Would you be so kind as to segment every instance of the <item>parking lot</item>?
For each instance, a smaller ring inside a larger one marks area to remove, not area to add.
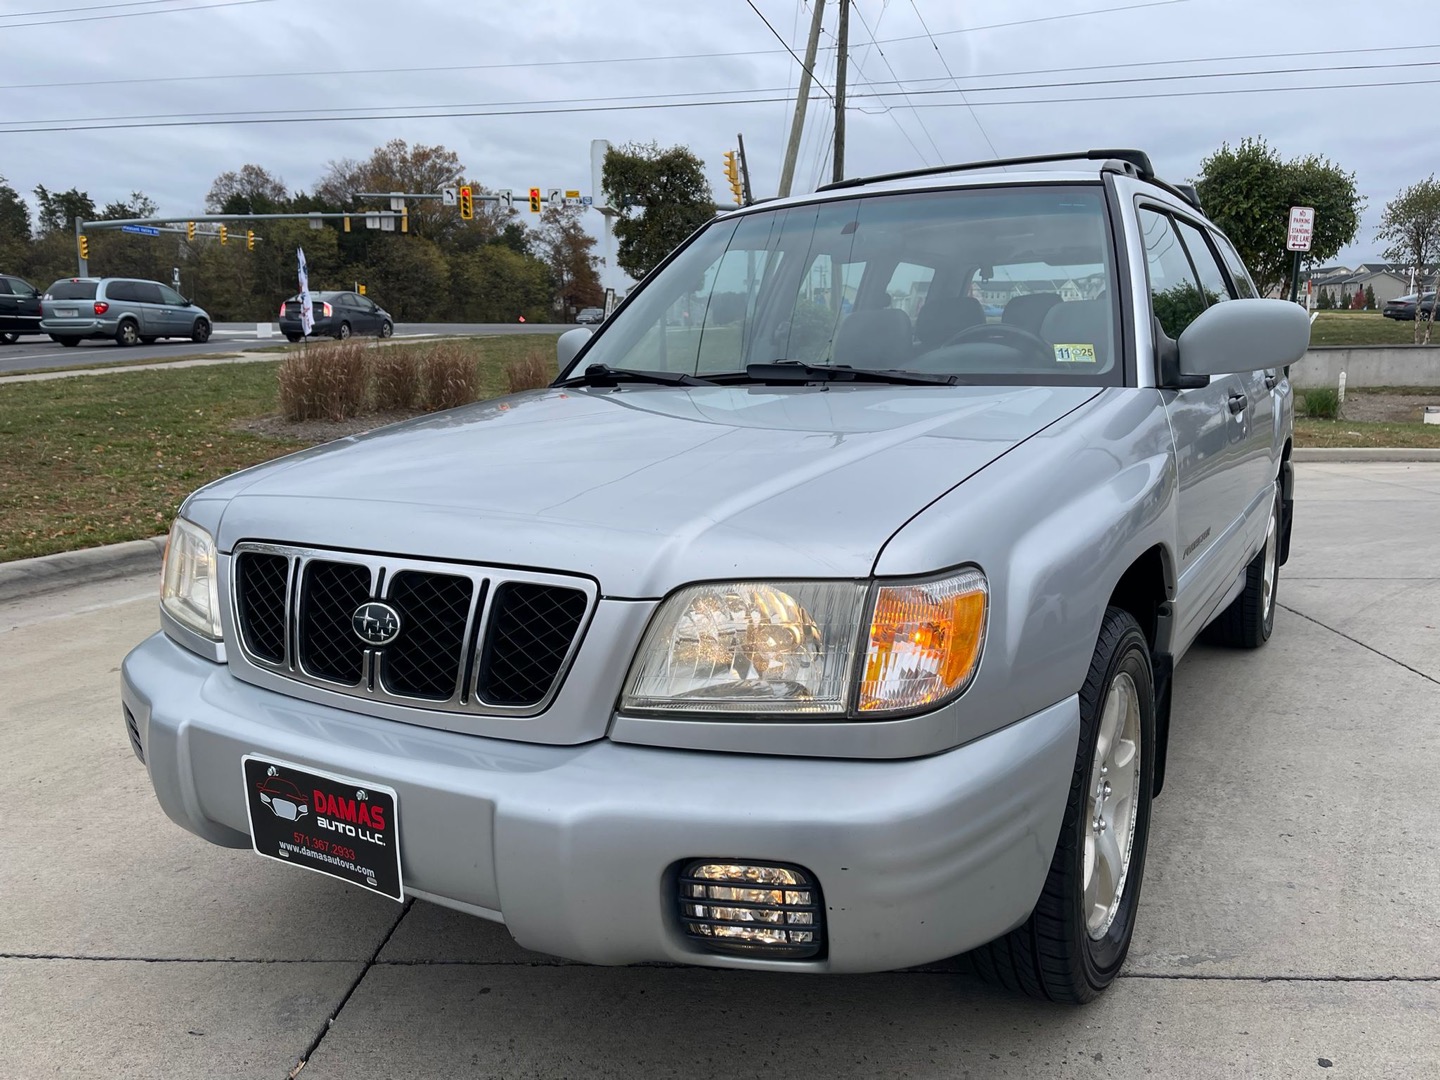
[[[117,673],[126,650],[157,627],[155,582],[136,577],[0,604],[0,1077],[290,1077],[413,1076],[1297,1077],[1413,1078],[1440,1075],[1440,464],[1300,464],[1295,547],[1281,578],[1275,638],[1254,654],[1198,647],[1178,669],[1167,785],[1156,807],[1139,924],[1124,976],[1097,1004],[1074,1010],[1023,1000],[973,979],[960,961],[880,976],[813,978],[661,967],[603,970],[521,951],[502,927],[417,901],[403,908],[328,879],[202,842],[165,819],[122,730]]]

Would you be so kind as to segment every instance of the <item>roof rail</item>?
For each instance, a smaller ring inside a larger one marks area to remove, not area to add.
[[[1111,148],[1071,152],[995,159],[953,164],[845,179],[820,186],[818,192],[830,191],[858,187],[880,182],[983,169],[1081,160],[1123,163],[1120,170],[1164,188],[1199,209],[1199,199],[1190,185],[1174,186],[1158,178],[1148,154],[1139,149]]]
[[[1150,179],[1156,176],[1148,156],[1144,151],[1133,149],[1092,149],[1092,150],[995,159],[953,164],[845,179],[820,186],[817,191],[834,190],[866,185],[879,182],[990,168],[1081,160],[1118,160],[1127,162],[1135,167],[1136,172],[1141,178]]]

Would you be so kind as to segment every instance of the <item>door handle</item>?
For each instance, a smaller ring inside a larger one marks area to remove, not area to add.
[[[1265,388],[1268,390],[1274,390],[1278,384],[1279,378],[1278,374],[1270,373],[1265,376],[1264,381]]]
[[[1248,397],[1242,393],[1237,394],[1231,394],[1228,399],[1229,412],[1237,415],[1243,412],[1246,408],[1248,404]]]

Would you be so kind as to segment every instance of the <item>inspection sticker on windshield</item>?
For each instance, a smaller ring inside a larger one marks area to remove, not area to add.
[[[1088,363],[1092,364],[1097,362],[1096,352],[1094,344],[1055,344],[1053,348],[1056,363]]]

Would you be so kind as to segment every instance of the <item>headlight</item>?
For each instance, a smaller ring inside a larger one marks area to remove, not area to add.
[[[212,640],[220,640],[222,636],[219,611],[216,549],[214,541],[209,532],[177,516],[167,541],[162,578],[162,609],[183,625]]]
[[[666,600],[647,632],[628,676],[620,704],[621,711],[775,716],[853,716],[871,718],[938,705],[962,692],[974,678],[982,652],[988,612],[988,588],[983,572],[971,567],[933,582],[866,585],[848,582],[740,582],[685,587]]]
[[[867,589],[859,583],[743,582],[686,587],[670,597],[652,623],[637,654],[622,699],[621,709],[720,714],[834,714],[846,711],[859,638],[859,624]]]

